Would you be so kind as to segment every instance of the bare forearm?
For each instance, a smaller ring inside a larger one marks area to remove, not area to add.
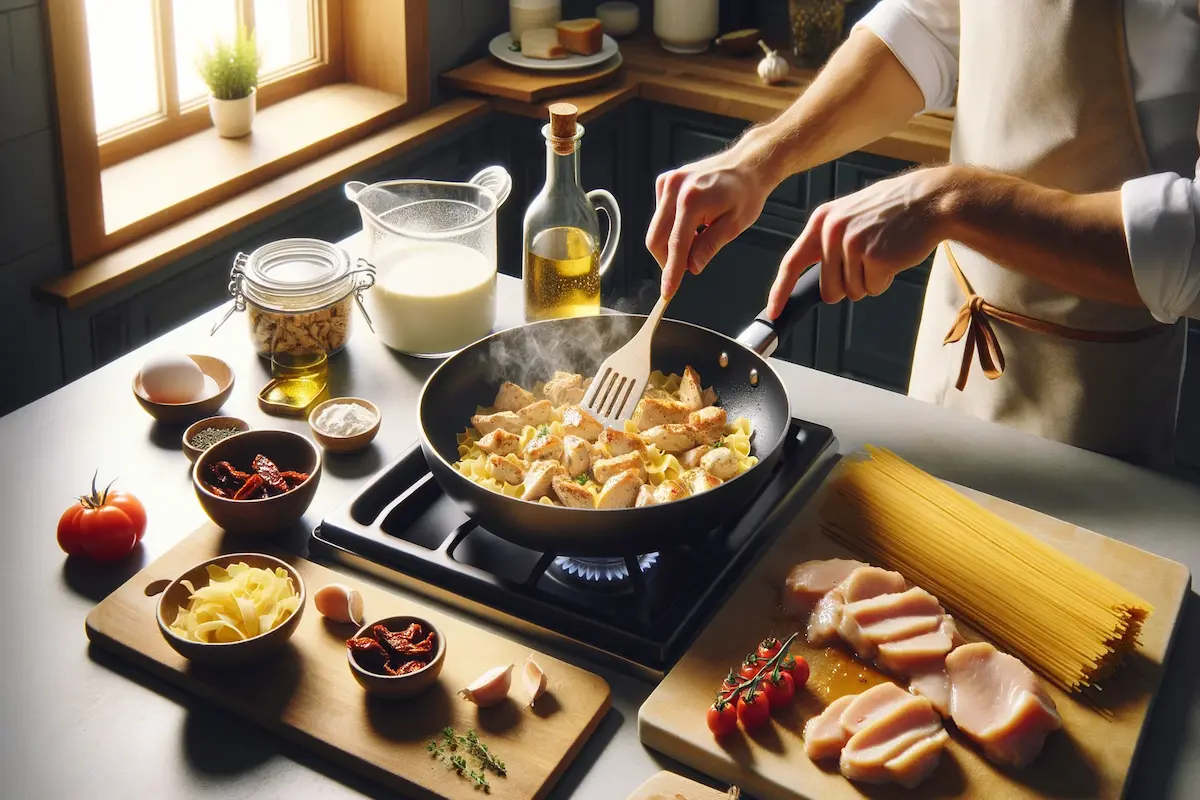
[[[788,176],[827,162],[863,147],[894,131],[922,109],[924,101],[921,91],[904,67],[887,46],[869,30],[857,29],[833,55],[813,82],[795,102],[778,117],[747,132],[737,145],[747,157],[762,164],[769,178],[777,183]]]
[[[1131,306],[1144,306],[1135,284],[1124,232],[1119,191],[1081,195],[1042,187],[1017,178],[970,167],[950,167],[946,171],[941,203],[943,238],[962,243],[999,264],[1076,295]]]

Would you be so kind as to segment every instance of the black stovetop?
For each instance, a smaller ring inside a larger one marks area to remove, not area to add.
[[[467,516],[433,479],[418,443],[376,475],[363,489],[326,517],[312,535],[313,555],[339,560],[389,578],[448,603],[495,617],[516,627],[547,632],[557,640],[578,644],[595,654],[607,654],[639,671],[659,675],[670,668],[750,565],[795,514],[806,497],[800,485],[834,438],[830,429],[794,418],[783,451],[772,477],[732,524],[706,532],[698,531],[693,543],[652,554],[630,554],[609,560],[560,557],[515,545],[493,534]]]

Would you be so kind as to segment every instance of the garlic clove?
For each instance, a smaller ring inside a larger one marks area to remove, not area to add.
[[[508,696],[514,664],[510,663],[506,666],[499,666],[488,670],[468,686],[458,692],[461,696],[481,707],[487,707],[495,705]]]
[[[337,622],[363,625],[363,599],[360,593],[341,584],[329,584],[318,590],[314,596],[314,603],[317,610],[320,614]]]
[[[528,697],[527,707],[532,707],[534,703],[545,691],[547,684],[547,677],[542,668],[534,661],[532,653],[523,664],[522,677],[526,693]]]
[[[787,77],[789,70],[788,62],[776,51],[770,48],[760,39],[758,43],[765,55],[757,66],[756,72],[761,82],[768,84],[778,83]]]

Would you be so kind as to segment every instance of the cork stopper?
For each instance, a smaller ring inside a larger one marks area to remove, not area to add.
[[[576,106],[570,103],[561,102],[549,105],[550,123],[550,133],[554,143],[555,152],[561,155],[568,155],[575,150],[574,138],[577,132],[577,122],[578,110]]]

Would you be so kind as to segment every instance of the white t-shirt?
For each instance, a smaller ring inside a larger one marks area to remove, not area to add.
[[[1200,158],[1200,0],[1124,0],[1125,31],[1136,109],[1154,174],[1130,180],[1121,187],[1123,221],[1136,285],[1142,300],[1157,320],[1168,324],[1183,316],[1200,320],[1200,184],[1197,180]],[[883,0],[858,23],[870,30],[890,48],[923,91],[926,110],[948,108],[953,102],[958,73],[959,29],[959,0]]]

